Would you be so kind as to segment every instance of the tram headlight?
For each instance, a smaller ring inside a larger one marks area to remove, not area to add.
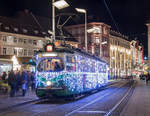
[[[47,81],[46,84],[48,86],[50,86],[52,84],[51,81]]]

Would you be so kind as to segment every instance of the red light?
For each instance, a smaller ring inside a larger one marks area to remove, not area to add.
[[[53,50],[53,46],[51,45],[47,45],[46,50],[48,52],[54,51]]]

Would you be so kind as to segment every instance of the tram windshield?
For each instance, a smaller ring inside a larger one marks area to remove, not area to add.
[[[48,58],[41,60],[38,65],[37,68],[38,71],[41,72],[49,71],[53,72],[57,71],[61,71],[65,68],[64,67],[62,59],[54,58]]]

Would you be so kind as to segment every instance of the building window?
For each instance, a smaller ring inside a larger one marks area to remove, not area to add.
[[[32,44],[32,40],[30,38],[28,41],[29,44]]]
[[[28,50],[24,49],[24,56],[27,56],[27,51]]]
[[[14,31],[17,32],[18,32],[18,28],[14,28]]]
[[[3,55],[6,55],[6,48],[3,48]]]
[[[38,50],[34,50],[34,54],[36,54]]]
[[[37,30],[35,30],[34,33],[37,34],[40,32]]]
[[[18,38],[14,37],[14,43],[17,43],[17,39]]]
[[[107,35],[108,34],[107,30],[108,31],[106,27],[104,29],[104,34]]]
[[[96,38],[96,44],[99,44],[100,42],[99,38]]]
[[[7,27],[4,28],[7,30],[11,29],[7,26]]]
[[[29,49],[28,52],[28,56],[32,56],[33,54],[33,50]]]
[[[7,40],[6,36],[2,36],[2,40],[5,42],[7,42]]]
[[[18,56],[23,56],[23,49],[18,49]]]
[[[14,55],[17,55],[17,49],[14,49]]]
[[[23,41],[20,37],[19,42],[20,43],[24,42]]]
[[[33,40],[33,45],[37,45],[37,41],[35,40]]]
[[[25,40],[24,38],[24,44],[28,43],[27,42],[26,38]]]
[[[23,32],[26,33],[29,31],[27,29],[23,29]]]
[[[42,34],[46,35],[46,32],[42,32]]]

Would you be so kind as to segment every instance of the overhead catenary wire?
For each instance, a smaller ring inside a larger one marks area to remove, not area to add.
[[[104,0],[104,4],[112,20],[118,32],[120,32],[119,29],[118,25],[117,25],[115,20],[112,15],[112,14],[105,0]]]

